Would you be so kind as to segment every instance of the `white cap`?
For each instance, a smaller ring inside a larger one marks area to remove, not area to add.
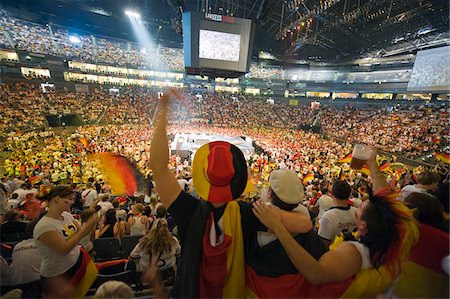
[[[270,186],[273,191],[277,196],[282,201],[287,204],[297,204],[303,201],[304,195],[304,189],[302,184],[296,172],[288,169],[279,169],[271,172],[269,180]]]

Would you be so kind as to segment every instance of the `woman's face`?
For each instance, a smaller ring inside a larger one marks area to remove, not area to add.
[[[73,194],[70,195],[61,197],[59,196],[56,197],[58,205],[65,211],[70,211],[70,208],[73,203],[74,203],[75,195]]]

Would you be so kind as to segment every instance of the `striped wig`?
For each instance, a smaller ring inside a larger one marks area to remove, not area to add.
[[[408,259],[409,253],[413,245],[418,241],[419,231],[416,222],[410,209],[403,204],[403,202],[396,200],[398,193],[383,192],[370,197],[370,202],[364,209],[360,218],[367,223],[368,230],[366,234],[360,238],[360,242],[366,245],[370,250],[370,257],[372,265],[377,268],[384,264],[393,276],[400,272],[402,264]]]

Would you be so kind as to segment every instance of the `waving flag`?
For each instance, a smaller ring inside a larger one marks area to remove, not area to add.
[[[370,171],[367,166],[368,165],[365,165],[360,169],[358,171],[366,175],[370,175]]]
[[[88,142],[87,139],[83,137],[84,138],[80,138],[79,140],[83,145],[85,148],[88,146]]]
[[[307,174],[303,179],[303,184],[305,185],[309,184],[307,183],[314,180],[314,175],[311,173]]]
[[[337,163],[349,163],[351,162],[352,154],[349,154],[347,155],[341,159],[337,161],[339,162]]]
[[[105,181],[111,186],[112,191],[112,195],[126,195],[133,196],[136,191],[143,189],[144,179],[142,175],[130,161],[123,156],[111,154],[112,153],[98,153],[91,156],[98,161],[105,177]]]
[[[388,172],[392,170],[390,167],[390,162],[386,161],[383,161],[385,162],[380,165],[380,170],[383,172]]]
[[[450,164],[450,155],[446,153],[435,153],[435,155],[437,159],[438,160],[443,162],[447,164]]]

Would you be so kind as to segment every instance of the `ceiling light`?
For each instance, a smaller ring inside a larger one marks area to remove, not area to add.
[[[134,11],[128,10],[127,11],[126,9],[125,14],[130,17],[140,18],[140,14]]]
[[[80,38],[76,36],[69,36],[69,41],[76,44],[79,43],[80,43]]]

